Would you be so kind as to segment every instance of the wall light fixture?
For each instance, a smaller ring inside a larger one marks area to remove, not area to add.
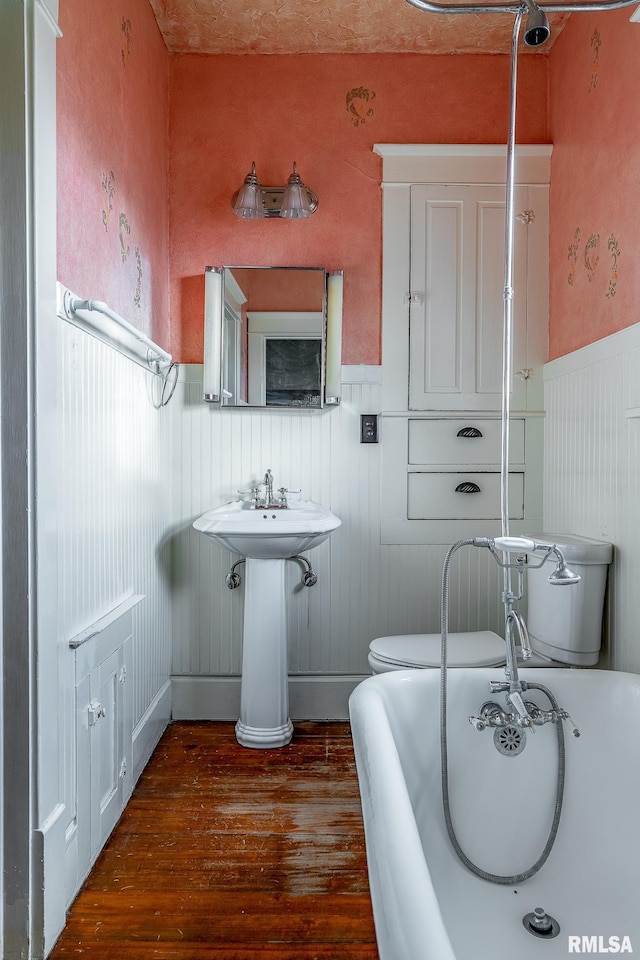
[[[326,345],[325,398],[326,405],[340,405],[342,392],[341,375],[343,299],[343,271],[330,271],[327,277],[327,312]]]
[[[207,266],[205,270],[205,300],[204,331],[205,337],[204,350],[203,389],[203,399],[207,402],[220,402],[221,389],[223,292],[223,272],[221,268],[211,266]]]
[[[263,187],[260,183],[256,174],[255,162],[253,162],[251,170],[240,189],[232,198],[233,211],[238,218],[253,220],[268,217],[280,217],[288,219],[298,219],[307,218],[315,212],[318,206],[318,198],[310,189],[306,187],[297,171],[296,162],[286,185],[278,187],[269,186]]]

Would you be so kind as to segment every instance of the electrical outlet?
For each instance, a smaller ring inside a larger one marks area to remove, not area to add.
[[[360,443],[378,443],[378,414],[361,414],[361,422]]]

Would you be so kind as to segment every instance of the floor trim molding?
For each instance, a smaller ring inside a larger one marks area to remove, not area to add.
[[[177,720],[234,720],[238,718],[240,709],[240,676],[215,676],[207,677],[173,676],[172,681],[172,719]],[[289,681],[290,715],[293,720],[348,720],[348,700],[351,693],[360,682],[365,679],[364,675],[315,675],[311,676],[290,676]]]

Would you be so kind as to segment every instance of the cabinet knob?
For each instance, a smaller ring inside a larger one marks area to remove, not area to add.
[[[98,700],[92,700],[88,706],[88,722],[89,726],[93,726],[100,719],[106,717],[106,711],[103,705]]]
[[[473,494],[480,493],[481,489],[479,485],[472,481],[465,481],[458,484],[455,489],[456,493]]]
[[[476,427],[472,426],[467,426],[460,429],[457,434],[457,437],[466,438],[481,438],[483,435],[481,431]]]

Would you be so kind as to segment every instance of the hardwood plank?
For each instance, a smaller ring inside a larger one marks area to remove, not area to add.
[[[368,886],[362,819],[349,726],[343,723],[306,723],[297,725],[293,742],[280,750],[254,750],[238,747],[232,723],[172,723],[160,742],[121,819],[69,913],[68,924],[51,956],[51,960],[82,956],[84,960],[194,960],[377,960]]]
[[[223,945],[189,944],[188,951],[181,945],[151,943],[139,944],[121,941],[108,944],[92,943],[89,947],[85,945],[61,944],[55,956],[62,958],[90,957],[90,960],[184,960],[188,957],[192,960],[370,960],[377,957],[377,952],[372,952],[371,945],[354,943],[347,945],[318,944],[272,945],[227,943]]]

